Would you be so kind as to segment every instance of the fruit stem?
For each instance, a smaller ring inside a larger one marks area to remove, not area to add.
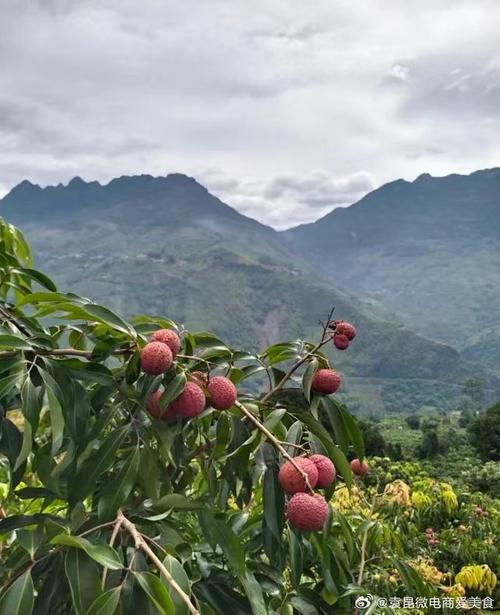
[[[303,478],[307,488],[311,493],[315,493],[309,482],[308,476],[288,453],[279,441],[275,437],[259,420],[255,415],[251,412],[240,402],[236,400],[235,404],[245,415],[266,437],[276,448],[286,460],[291,463],[296,470]]]
[[[117,524],[127,530],[133,538],[136,549],[141,549],[152,561],[157,567],[165,578],[170,586],[175,590],[185,604],[192,615],[201,615],[197,608],[193,605],[190,598],[177,583],[165,566],[152,550],[132,522],[124,516],[121,510],[119,510],[117,516]]]

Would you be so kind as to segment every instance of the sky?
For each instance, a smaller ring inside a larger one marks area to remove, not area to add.
[[[105,182],[119,175],[147,173],[159,176],[178,171],[193,176],[235,209],[279,229],[315,220],[337,207],[351,204],[376,187],[399,177],[412,180],[424,171],[438,176],[500,165],[500,2],[496,0],[367,0],[358,2],[338,0],[181,0],[0,0],[0,196],[25,178],[41,185],[66,183],[74,176]]]

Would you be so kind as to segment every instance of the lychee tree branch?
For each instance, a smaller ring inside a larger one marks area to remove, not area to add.
[[[157,567],[170,585],[180,597],[192,615],[200,615],[199,611],[192,603],[189,597],[178,584],[165,566],[150,547],[132,522],[124,516],[120,509],[117,515],[117,524],[127,530],[132,537],[134,541],[136,549],[141,550],[146,554]]]
[[[271,443],[281,454],[284,458],[292,464],[295,469],[302,477],[310,493],[315,492],[310,484],[308,476],[306,472],[304,472],[296,462],[293,457],[289,455],[289,454],[278,439],[261,423],[259,419],[240,402],[236,400],[235,404],[256,427],[256,428],[262,432]]]

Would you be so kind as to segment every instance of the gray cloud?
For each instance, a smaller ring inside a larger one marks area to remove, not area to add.
[[[279,227],[315,219],[336,206],[345,206],[378,184],[400,176],[410,179],[422,173],[466,172],[500,164],[500,90],[500,4],[494,0],[437,0],[433,2],[382,0],[358,4],[347,1],[318,0],[313,8],[298,0],[233,0],[186,0],[181,3],[146,0],[3,0],[0,12],[0,191],[5,191],[26,177],[41,184],[70,180],[72,175],[104,181],[125,173],[165,174],[176,170],[196,176],[227,201],[249,215]]]

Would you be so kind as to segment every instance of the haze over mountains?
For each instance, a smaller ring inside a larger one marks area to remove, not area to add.
[[[475,343],[489,331],[500,331],[500,316],[496,307],[500,298],[500,207],[499,203],[500,169],[440,179],[423,176],[411,184],[400,180],[379,188],[348,209],[336,210],[316,223],[281,233],[240,214],[215,197],[193,179],[182,175],[120,177],[105,186],[75,178],[68,185],[43,188],[24,181],[0,201],[0,215],[23,229],[34,246],[37,267],[51,274],[62,290],[76,291],[128,315],[147,313],[169,316],[191,328],[214,330],[231,344],[257,349],[279,340],[317,336],[319,322],[335,304],[338,316],[354,320],[360,331],[351,350],[336,354],[338,367],[348,375],[343,393],[364,409],[409,409],[427,405],[454,408],[466,377],[479,375],[493,398],[500,381]],[[465,349],[474,362],[467,360],[453,346]],[[494,360],[499,348],[495,344],[490,353]]]

